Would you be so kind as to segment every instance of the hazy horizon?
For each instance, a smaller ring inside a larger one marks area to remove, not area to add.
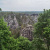
[[[43,9],[50,9],[50,0],[0,0],[0,9],[1,7],[3,11],[43,11]]]

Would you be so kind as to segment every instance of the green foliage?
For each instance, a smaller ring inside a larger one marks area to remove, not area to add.
[[[44,28],[44,32],[43,33],[45,38],[50,38],[50,26]]]
[[[14,50],[16,45],[16,40],[14,38],[10,37],[11,32],[10,32],[8,27],[7,26],[7,25],[2,18],[1,20],[0,18],[0,50],[12,50],[10,49]],[[14,47],[14,48],[13,49],[13,47]]]
[[[35,35],[39,38],[43,39],[44,40],[45,39],[46,40],[46,44],[48,49],[49,50],[49,47],[50,43],[49,45],[50,39],[50,9],[48,10],[44,10],[44,12],[39,15],[38,21],[35,25]]]
[[[19,46],[18,50],[31,50],[31,43],[28,39],[23,37],[19,37],[17,40],[18,48]]]
[[[43,37],[44,28],[43,30],[43,28],[47,27],[50,21],[48,21],[50,17],[50,10],[44,10],[44,12],[39,15],[38,21],[35,25],[35,34],[39,36],[37,37]]]
[[[48,49],[49,50],[50,44],[50,26],[46,27],[45,26],[43,34],[45,39],[47,42],[46,41]]]
[[[38,38],[34,38],[34,40],[32,42],[32,50],[45,50],[45,49],[42,44],[43,42],[43,40]],[[33,47],[34,47],[34,48],[33,49]]]
[[[1,11],[2,11],[1,7],[0,10]]]
[[[42,14],[40,14],[40,17],[38,18],[38,22],[35,24],[35,36],[38,36],[37,37],[33,39],[33,41],[30,41],[27,38],[24,37],[19,37],[17,36],[18,38],[16,39],[10,36],[11,34],[10,30],[9,30],[9,27],[7,27],[7,23],[5,23],[3,19],[0,19],[0,50],[45,50],[44,46],[43,46],[43,43],[44,45],[46,44],[47,45],[48,50],[49,50],[49,47],[50,47],[50,10],[44,10],[44,12]],[[18,31],[17,33],[19,33],[19,30],[17,30]],[[20,23],[20,25],[23,25]],[[2,14],[4,14],[3,12]],[[17,17],[19,19],[19,17]],[[14,32],[15,33],[16,30]],[[20,22],[20,19],[19,22]],[[45,42],[45,41],[47,41]],[[12,13],[12,12],[11,12]],[[18,15],[19,16],[19,15]],[[16,37],[16,36],[15,36]],[[44,43],[45,43],[45,44]]]
[[[6,23],[5,23],[3,19],[0,19],[0,50],[30,50],[31,49],[30,46],[31,48],[31,43],[28,39],[23,37],[18,37],[20,38],[15,39],[12,37],[10,37],[11,33],[9,30],[9,28],[8,28]]]

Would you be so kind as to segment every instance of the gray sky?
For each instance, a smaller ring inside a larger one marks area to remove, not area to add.
[[[50,0],[0,0],[0,9],[1,7],[3,11],[42,11],[44,9],[50,9]]]

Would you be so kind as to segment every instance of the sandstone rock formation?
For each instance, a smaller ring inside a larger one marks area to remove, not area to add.
[[[33,31],[32,33],[33,29],[32,25],[27,25],[26,27],[21,30],[20,35],[26,37],[30,40],[33,40]]]

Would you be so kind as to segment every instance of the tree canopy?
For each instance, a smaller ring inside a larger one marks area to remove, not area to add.
[[[49,46],[48,44],[50,40],[50,8],[49,10],[45,10],[44,8],[44,12],[39,15],[38,21],[35,25],[35,35],[37,35],[37,37],[41,39],[44,39],[48,42],[46,43],[48,48],[50,47]],[[48,49],[48,50],[49,50],[50,49]]]
[[[2,11],[1,7],[0,10],[1,11]]]

